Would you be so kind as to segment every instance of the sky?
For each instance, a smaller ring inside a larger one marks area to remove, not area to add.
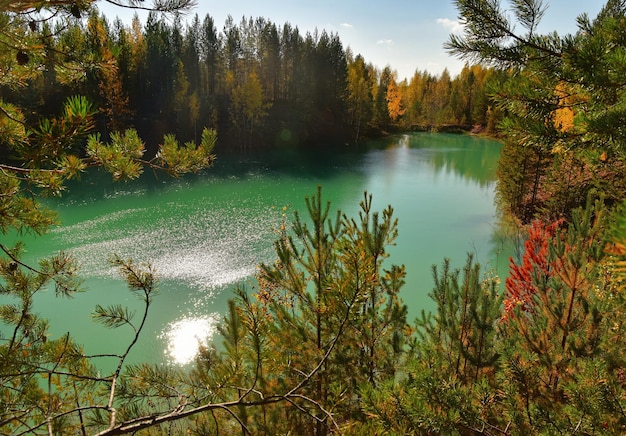
[[[396,71],[400,80],[412,77],[416,70],[439,74],[446,68],[454,76],[462,69],[464,62],[448,54],[443,47],[451,32],[460,32],[462,27],[459,23],[458,14],[452,0],[299,0],[197,0],[197,5],[186,18],[191,18],[197,13],[201,20],[208,14],[213,18],[218,32],[221,32],[228,16],[231,15],[236,23],[240,23],[242,17],[251,18],[263,17],[279,26],[288,22],[302,33],[324,30],[338,34],[345,49],[350,48],[355,55],[361,54],[366,61],[382,69],[387,66]],[[593,19],[607,0],[545,0],[548,7],[540,28],[542,32],[556,31],[560,34],[576,32],[576,17],[585,11]],[[134,13],[102,2],[98,3],[100,10],[112,21],[117,15],[125,22],[130,22]]]

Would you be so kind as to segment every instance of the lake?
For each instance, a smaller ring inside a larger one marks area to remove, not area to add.
[[[152,264],[159,273],[159,295],[154,298],[146,330],[129,360],[183,364],[192,361],[199,341],[210,340],[236,286],[251,282],[258,263],[274,261],[272,243],[284,213],[290,221],[295,209],[305,214],[304,196],[312,195],[321,184],[324,198],[332,202],[332,208],[356,215],[365,190],[373,195],[375,211],[392,204],[400,225],[397,245],[391,249],[390,262],[407,266],[407,281],[401,295],[409,309],[410,320],[434,306],[427,296],[432,287],[431,264],[440,264],[446,256],[459,268],[471,251],[482,264],[504,273],[509,257],[495,233],[496,219],[494,200],[495,172],[500,152],[500,142],[467,135],[417,133],[388,137],[357,148],[350,146],[331,152],[324,150],[304,152],[286,149],[242,156],[220,155],[214,167],[202,173],[178,179],[147,171],[138,182],[115,184],[104,173],[92,172],[50,205],[58,211],[62,224],[43,238],[27,238],[27,260],[33,260],[62,249],[72,252],[80,261],[85,291],[70,300],[56,299],[50,290],[38,299],[36,309],[50,319],[54,336],[70,331],[88,354],[123,353],[130,337],[128,329],[108,330],[93,322],[90,314],[96,304],[141,307],[106,261],[114,253]],[[105,368],[112,363],[103,359],[100,363]]]

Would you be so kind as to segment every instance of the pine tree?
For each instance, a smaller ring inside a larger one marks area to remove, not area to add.
[[[501,170],[500,189],[503,198],[512,205],[512,212],[527,223],[537,214],[554,219],[566,217],[570,210],[582,204],[589,194],[602,195],[610,202],[619,202],[623,197],[624,189],[613,190],[612,185],[622,186],[624,166],[624,136],[620,126],[624,115],[624,75],[615,74],[623,64],[624,42],[622,38],[626,6],[621,0],[609,0],[595,20],[583,15],[578,18],[578,33],[559,37],[557,33],[539,34],[538,26],[547,6],[543,1],[537,0],[511,3],[509,11],[503,8],[500,1],[472,0],[457,0],[455,4],[467,23],[464,34],[451,36],[445,48],[466,60],[480,62],[511,71],[511,79],[494,94],[498,109],[507,115],[499,127],[507,141],[507,147],[520,149],[509,153],[516,161],[503,163],[511,168]],[[512,172],[513,165],[519,167],[522,163],[526,177],[519,181]]]
[[[480,432],[480,428],[497,428],[499,412],[497,405],[497,374],[501,352],[497,348],[498,336],[497,324],[501,315],[502,298],[499,294],[498,279],[482,272],[480,265],[474,262],[472,254],[468,256],[465,266],[461,269],[451,270],[449,260],[445,260],[441,268],[433,266],[435,285],[430,296],[437,305],[434,314],[423,314],[417,325],[417,335],[411,343],[411,351],[401,377],[391,380],[377,388],[370,386],[364,389],[363,407],[366,414],[375,418],[373,422],[360,424],[372,434],[383,430],[397,431],[405,434],[426,433],[450,434],[455,433]]]
[[[381,215],[371,210],[372,200],[367,194],[361,204],[361,214],[356,218],[348,218],[339,212],[331,219],[330,204],[322,201],[321,190],[307,200],[308,218],[296,214],[291,232],[284,225],[275,244],[277,263],[260,266],[257,288],[253,299],[250,292],[239,292],[224,328],[225,350],[217,365],[205,366],[206,372],[197,372],[203,380],[222,380],[224,400],[242,400],[246,408],[220,425],[245,425],[245,432],[271,434],[294,432],[301,434],[326,434],[339,431],[345,423],[362,421],[360,390],[366,386],[375,387],[395,378],[410,330],[406,324],[406,307],[400,303],[398,293],[404,281],[404,268],[393,266],[386,270],[382,265],[387,256],[387,247],[396,238],[396,223],[389,207]],[[245,386],[249,389],[236,390],[231,386]]]
[[[533,433],[558,429],[571,431],[576,423],[584,428],[598,424],[587,418],[583,403],[577,403],[570,390],[583,390],[591,367],[597,367],[605,358],[605,350],[602,337],[613,315],[613,309],[603,308],[602,297],[608,284],[602,273],[602,265],[607,241],[606,228],[607,221],[606,210],[598,203],[583,210],[578,209],[573,212],[573,221],[563,230],[554,224],[546,226],[544,231],[537,223],[533,227],[521,265],[512,264],[512,275],[507,281],[505,318],[502,327],[505,340],[503,349],[506,356],[503,374],[510,420],[521,430]]]

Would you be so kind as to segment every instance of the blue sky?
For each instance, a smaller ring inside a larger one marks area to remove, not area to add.
[[[451,32],[458,31],[458,15],[452,0],[387,0],[383,1],[355,0],[332,1],[325,0],[197,0],[198,5],[189,16],[197,13],[202,20],[207,13],[212,16],[220,32],[229,14],[238,24],[242,17],[264,17],[278,25],[288,22],[303,33],[317,29],[338,33],[345,48],[350,47],[354,54],[362,54],[366,61],[382,68],[388,65],[398,72],[399,78],[410,78],[416,70],[425,70],[438,75],[446,68],[455,76],[462,68],[463,62],[449,55],[442,47]],[[556,31],[562,34],[576,32],[576,17],[586,11],[593,19],[607,0],[545,0],[549,5],[541,27],[544,32]],[[119,8],[111,7],[99,2],[101,10],[112,20],[116,15],[129,23],[133,14]]]

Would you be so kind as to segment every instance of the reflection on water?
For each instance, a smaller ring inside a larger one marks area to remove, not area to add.
[[[199,347],[203,344],[210,343],[214,335],[217,331],[217,325],[219,318],[219,314],[210,314],[209,316],[203,317],[191,317],[180,319],[169,324],[166,329],[160,336],[166,343],[167,360],[171,363],[182,365],[187,364],[192,362],[198,353]]]
[[[404,148],[406,149],[410,147],[410,136],[405,134],[406,135],[402,135],[399,140],[397,146],[399,148]]]
[[[473,183],[478,182],[482,188],[495,182],[495,172],[499,158],[499,147],[498,143],[467,135],[449,135],[433,133],[429,134],[413,135],[408,138],[410,147],[417,150],[426,150],[429,163],[436,172],[440,172],[461,177]],[[494,153],[494,147],[498,152]]]

